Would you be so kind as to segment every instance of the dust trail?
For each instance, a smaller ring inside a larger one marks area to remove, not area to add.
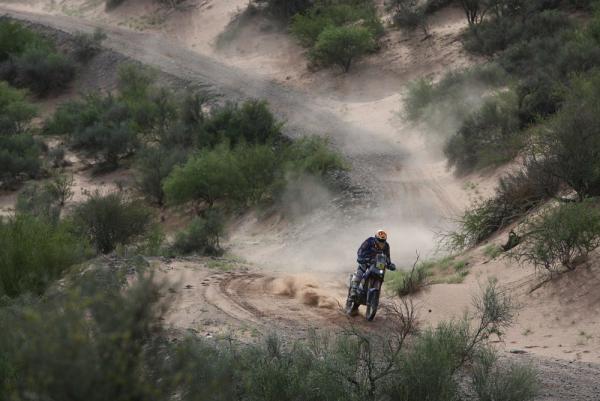
[[[435,232],[446,226],[450,218],[463,208],[466,200],[460,184],[447,169],[439,146],[433,146],[424,134],[403,122],[398,113],[401,102],[399,95],[373,102],[361,103],[331,104],[334,112],[358,130],[345,137],[336,137],[335,141],[353,165],[352,176],[370,190],[368,199],[355,208],[340,208],[340,200],[314,180],[293,183],[284,197],[284,212],[287,224],[250,218],[241,222],[232,238],[232,251],[254,262],[266,264],[282,271],[339,272],[352,270],[355,264],[355,252],[362,241],[380,227],[388,231],[393,260],[400,265],[411,265],[417,251],[422,255],[431,254],[436,248]],[[245,242],[249,235],[253,238],[252,243]],[[360,141],[354,140],[360,135]]]

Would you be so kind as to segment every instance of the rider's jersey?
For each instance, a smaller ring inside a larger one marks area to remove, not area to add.
[[[387,256],[388,260],[391,260],[390,255],[390,248],[388,243],[386,242],[382,250],[378,248],[377,243],[377,239],[374,237],[368,237],[362,244],[358,250],[357,255],[357,263],[362,264],[372,261],[378,253],[383,252]]]

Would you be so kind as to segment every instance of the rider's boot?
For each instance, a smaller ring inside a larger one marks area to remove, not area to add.
[[[352,276],[351,285],[350,296],[354,298],[359,295],[359,287],[361,280],[356,273]]]

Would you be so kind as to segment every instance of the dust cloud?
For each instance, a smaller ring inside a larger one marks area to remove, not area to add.
[[[395,95],[373,102],[353,103],[331,102],[331,109],[356,130],[340,137],[339,131],[333,141],[352,165],[350,175],[353,182],[368,190],[366,197],[355,199],[341,198],[315,179],[306,178],[291,183],[283,197],[281,210],[282,218],[267,220],[252,216],[238,222],[231,239],[231,251],[248,260],[281,272],[333,273],[350,272],[355,268],[356,252],[361,243],[378,229],[387,230],[393,261],[401,267],[410,267],[418,253],[423,257],[431,256],[438,248],[436,233],[448,227],[450,220],[465,207],[466,199],[461,183],[448,170],[440,148],[427,139],[429,134],[404,122],[400,114],[401,95]]]

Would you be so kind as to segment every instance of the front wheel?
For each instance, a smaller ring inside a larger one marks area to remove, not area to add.
[[[379,300],[379,293],[377,290],[371,297],[370,302],[367,303],[366,315],[366,319],[369,321],[373,320],[377,312]]]

